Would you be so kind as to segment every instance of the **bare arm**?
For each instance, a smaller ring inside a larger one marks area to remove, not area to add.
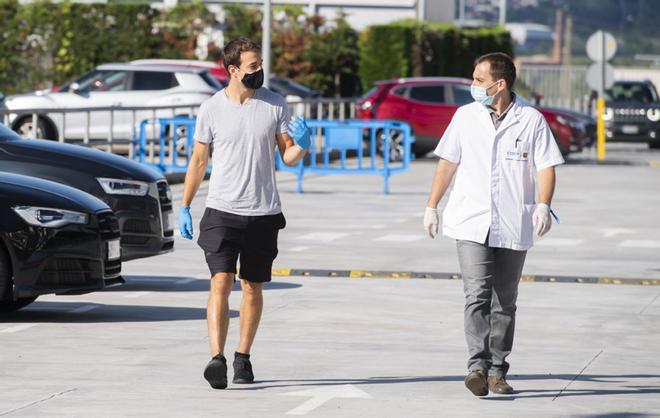
[[[548,167],[538,172],[538,179],[539,197],[538,202],[546,204],[551,207],[551,203],[554,193],[556,180],[555,169],[554,167]]]
[[[206,143],[196,141],[193,150],[189,165],[186,173],[182,201],[182,206],[190,206],[194,197],[199,189],[200,185],[203,180],[208,166],[210,146]]]
[[[456,171],[458,164],[452,163],[444,159],[440,159],[438,162],[431,189],[430,195],[427,203],[427,207],[432,208],[436,208],[438,204],[444,195]]]
[[[295,144],[293,139],[289,135],[288,133],[280,133],[276,135],[276,140],[279,151],[283,161],[286,165],[290,166],[294,166],[305,156],[306,150],[299,146]]]

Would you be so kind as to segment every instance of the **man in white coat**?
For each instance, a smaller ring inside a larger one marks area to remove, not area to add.
[[[554,214],[550,208],[555,186],[555,167],[564,161],[545,119],[538,111],[516,96],[512,89],[516,76],[515,67],[509,55],[493,52],[475,60],[471,92],[475,101],[458,109],[434,152],[439,158],[424,218],[424,227],[432,239],[437,235],[439,222],[438,205],[455,175],[456,179],[443,215],[443,234],[456,240],[465,293],[464,324],[469,354],[468,369],[465,385],[475,396],[484,396],[491,392],[499,394],[512,394],[514,389],[505,381],[509,365],[505,360],[512,351],[518,286],[527,250],[532,247],[534,231],[539,237],[549,232]]]

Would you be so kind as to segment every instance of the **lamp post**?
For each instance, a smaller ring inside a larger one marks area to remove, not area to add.
[[[262,21],[262,53],[264,77],[264,86],[269,88],[269,83],[271,68],[271,0],[264,0],[264,5]]]

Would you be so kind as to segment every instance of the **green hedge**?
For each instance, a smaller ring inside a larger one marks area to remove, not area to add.
[[[6,94],[29,91],[65,82],[103,63],[125,61],[142,58],[192,58],[197,34],[214,20],[201,2],[179,5],[163,13],[145,4],[127,4],[107,3],[86,4],[66,2],[54,3],[48,1],[20,4],[15,0],[0,0],[0,23],[4,36],[0,36],[0,91]]]
[[[363,31],[360,38],[360,53],[359,72],[363,89],[369,88],[378,80],[400,77],[423,76],[458,76],[471,78],[473,60],[484,53],[499,51],[513,55],[512,41],[508,32],[500,28],[460,29],[448,24],[432,24],[411,20],[405,20],[390,24],[370,26]]]
[[[195,0],[164,11],[157,10],[144,3],[104,3],[89,4],[38,0],[32,3],[19,4],[18,0],[0,0],[0,24],[4,32],[0,38],[0,92],[7,94],[30,91],[67,81],[102,63],[124,61],[141,58],[194,58],[197,35],[207,27],[216,23],[214,17],[200,0]],[[486,52],[498,51],[513,52],[509,33],[499,28],[458,29],[450,25],[423,23],[409,19],[386,25],[369,26],[360,35],[347,25],[343,17],[328,25],[320,16],[307,16],[301,20],[302,8],[288,6],[280,9],[290,18],[273,21],[273,68],[275,73],[290,77],[320,90],[327,96],[353,96],[363,90],[370,88],[375,80],[409,76],[452,75],[470,77],[474,58]],[[224,25],[225,39],[247,35],[260,43],[260,12],[258,8],[242,6],[225,6],[226,18]]]

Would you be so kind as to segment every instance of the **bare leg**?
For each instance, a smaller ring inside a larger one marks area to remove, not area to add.
[[[244,354],[249,354],[256,334],[262,313],[263,307],[262,283],[253,283],[245,280],[241,280],[242,291],[243,295],[240,310],[240,339],[237,351]]]
[[[228,332],[229,320],[229,298],[234,282],[234,273],[216,273],[211,280],[210,293],[207,308],[207,320],[208,332],[211,355],[224,354],[224,350]]]

